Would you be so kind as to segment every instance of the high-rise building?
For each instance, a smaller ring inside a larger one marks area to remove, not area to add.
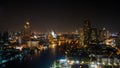
[[[120,32],[117,33],[119,40],[120,38]]]
[[[84,37],[84,43],[85,45],[89,45],[90,38],[91,32],[91,24],[89,20],[85,20],[83,25]]]
[[[83,28],[80,28],[79,35],[80,35],[80,39],[79,40],[80,46],[84,47],[84,32]]]
[[[103,29],[99,31],[99,41],[103,41],[110,37],[110,33],[107,29],[106,31],[106,28],[103,28]]]
[[[3,32],[0,32],[0,44],[4,42],[3,39]]]
[[[24,26],[23,34],[23,38],[24,42],[31,40],[30,39],[31,32],[30,28],[30,24],[29,21],[26,21],[25,25]]]
[[[10,42],[8,41],[9,35],[8,31],[5,31],[4,34],[3,38],[5,43],[6,43]]]
[[[98,40],[97,29],[98,28],[91,28],[90,40],[90,44],[97,44]]]
[[[3,31],[1,32],[0,33],[0,44],[8,44],[9,42],[9,35],[8,31]]]

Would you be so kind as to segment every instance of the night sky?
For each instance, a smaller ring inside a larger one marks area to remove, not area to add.
[[[112,32],[115,32],[120,31],[120,7],[119,2],[115,1],[116,0],[110,1],[90,1],[92,0],[87,1],[81,0],[77,1],[73,0],[43,0],[45,1],[39,0],[32,0],[34,1],[28,0],[29,1],[22,0],[24,1],[20,0],[15,1],[9,0],[10,1],[4,0],[0,0],[0,30],[7,29],[14,31],[17,31],[23,29],[23,25],[24,25],[26,20],[29,20],[30,22],[32,31],[35,31],[46,32],[53,29],[57,32],[63,32],[67,31],[68,32],[75,31],[75,30],[80,28],[82,25],[84,21],[84,19],[89,19],[92,25],[92,26],[96,27],[100,29],[100,28],[105,27]]]

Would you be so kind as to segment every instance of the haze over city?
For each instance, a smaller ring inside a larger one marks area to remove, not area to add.
[[[119,2],[115,1],[106,1],[108,2],[102,1],[80,1],[64,0],[66,1],[60,0],[51,0],[39,1],[35,0],[27,1],[20,1],[22,0],[16,1],[11,0],[9,1],[2,1],[4,0],[0,1],[0,30],[7,29],[15,31],[22,29],[24,24],[25,24],[26,20],[30,20],[29,21],[31,25],[32,31],[38,31],[45,32],[53,29],[57,31],[55,32],[65,32],[65,31],[69,32],[74,31],[77,29],[79,29],[83,23],[84,19],[89,19],[92,25],[101,29],[104,27],[105,27],[112,32],[114,32],[119,31],[120,27],[119,28],[120,23],[118,22],[120,22],[119,18],[120,18]]]
[[[80,0],[78,1],[72,0],[22,0],[0,0],[0,68],[120,68],[120,22],[119,24],[120,20],[119,21],[120,15],[120,7],[119,2],[115,1],[94,1]]]

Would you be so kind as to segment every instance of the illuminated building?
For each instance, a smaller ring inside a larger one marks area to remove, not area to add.
[[[52,37],[56,39],[57,37],[56,33],[52,30],[51,33]]]
[[[106,30],[106,28],[103,28],[103,29],[99,31],[99,41],[104,41],[110,37],[110,35],[109,31]]]
[[[38,47],[39,43],[39,41],[27,41],[27,46],[30,47]]]
[[[89,45],[90,37],[91,33],[90,28],[91,30],[91,24],[89,20],[85,20],[83,25],[84,35],[84,45]]]
[[[84,45],[84,33],[83,28],[80,28],[80,33],[79,31],[80,37],[80,41],[79,39],[80,45],[81,46],[83,47]]]
[[[98,40],[98,39],[97,36],[98,38],[97,33],[97,28],[91,28],[90,40],[90,44],[97,44]]]
[[[64,39],[66,38],[62,35],[59,35],[57,38],[58,44],[59,46],[65,43],[65,41],[68,41]]]
[[[30,23],[27,21],[24,26],[24,33],[23,31],[24,35],[23,33],[23,38],[25,42],[25,43],[30,40],[30,36],[31,32],[30,27]]]
[[[105,40],[105,44],[108,45],[112,46],[112,47],[116,46],[115,39],[114,38],[110,38],[110,39]]]
[[[56,43],[57,43],[57,33],[56,35],[55,31],[51,30],[53,31],[49,32],[48,37],[49,42],[53,44]]]
[[[115,39],[116,47],[119,48],[120,48],[120,31],[115,38],[113,39]]]

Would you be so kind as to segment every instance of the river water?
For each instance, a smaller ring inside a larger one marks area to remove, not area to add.
[[[64,55],[64,50],[62,48],[58,47],[49,47],[44,49],[37,51],[39,50],[34,50],[35,52],[35,54],[31,54],[30,56],[30,54],[25,57],[21,60],[15,60],[7,63],[3,65],[3,68],[50,68],[50,67],[53,63],[54,61],[59,59],[64,58],[65,54]]]

